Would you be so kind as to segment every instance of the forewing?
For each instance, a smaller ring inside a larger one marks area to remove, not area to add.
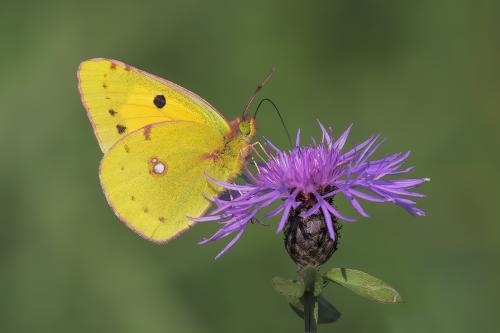
[[[102,151],[106,152],[114,143],[127,134],[151,124],[172,120],[186,120],[205,124],[224,134],[229,131],[229,126],[226,120],[207,102],[197,95],[169,81],[160,78],[115,60],[105,59],[91,59],[81,63],[78,70],[79,88],[82,100],[87,112]]]

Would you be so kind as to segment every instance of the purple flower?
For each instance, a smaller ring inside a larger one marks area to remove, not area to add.
[[[359,199],[375,202],[390,202],[403,208],[411,214],[417,216],[424,216],[425,212],[415,207],[416,202],[408,198],[425,196],[410,190],[429,180],[425,178],[409,179],[386,179],[394,176],[410,172],[414,167],[403,168],[403,164],[411,152],[393,154],[379,159],[369,160],[383,142],[375,135],[346,152],[342,152],[351,129],[350,125],[342,135],[335,140],[330,127],[327,131],[320,122],[322,133],[322,140],[320,144],[313,143],[309,146],[300,146],[300,129],[297,134],[296,145],[291,151],[286,152],[279,149],[266,139],[266,145],[270,151],[266,163],[256,164],[253,173],[247,166],[243,184],[224,183],[210,178],[210,181],[226,189],[231,195],[210,199],[217,206],[208,215],[193,220],[200,222],[218,222],[222,226],[212,236],[201,241],[200,245],[232,235],[237,234],[216,257],[220,257],[232,247],[242,235],[248,224],[252,221],[260,223],[255,217],[258,212],[277,202],[280,204],[264,216],[268,218],[281,214],[280,222],[277,227],[277,232],[281,232],[286,224],[292,210],[307,207],[302,209],[301,217],[306,218],[319,212],[323,214],[328,233],[332,240],[336,239],[334,221],[338,219],[351,222],[356,219],[344,215],[332,203],[335,194],[342,194],[359,214],[365,217],[369,217],[360,204]]]

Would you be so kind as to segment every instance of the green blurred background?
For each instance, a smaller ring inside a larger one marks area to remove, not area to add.
[[[372,1],[368,0],[311,2],[269,1],[226,2],[182,0],[149,2],[129,1],[2,2],[0,17],[0,141],[2,154],[0,166],[0,332],[302,332],[303,323],[271,288],[270,279],[274,276],[294,277],[294,268],[273,228],[251,227],[233,250],[216,262],[212,258],[226,243],[221,242],[201,247],[196,242],[216,229],[214,225],[200,225],[171,244],[160,246],[146,242],[124,227],[115,217],[101,192],[97,172],[101,153],[79,99],[75,71],[80,61],[93,57],[115,58],[178,83],[202,95],[231,119],[238,116],[249,94],[273,65],[279,71],[260,97],[271,97],[278,104],[293,132],[300,126],[306,137],[319,135],[316,118],[340,132],[351,122],[355,124],[349,145],[380,131],[388,139],[381,152],[413,150],[409,163],[418,166],[412,176],[433,178],[420,189],[429,196],[418,203],[429,215],[425,218],[413,218],[401,209],[387,205],[365,205],[372,218],[345,225],[339,250],[327,265],[360,268],[385,280],[399,289],[406,303],[393,306],[375,304],[334,286],[325,292],[344,314],[337,323],[319,328],[323,332],[492,332],[497,326],[500,270],[498,190],[500,79],[499,1]],[[265,135],[284,147],[286,138],[273,111],[268,106],[259,114],[259,135]]]

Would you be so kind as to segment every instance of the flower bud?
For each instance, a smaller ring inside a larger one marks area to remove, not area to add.
[[[336,236],[334,241],[330,237],[324,216],[320,210],[311,216],[305,218],[300,215],[307,210],[304,206],[291,211],[284,229],[284,242],[286,250],[292,259],[297,265],[299,269],[308,265],[317,267],[325,263],[337,249],[339,234],[341,227],[336,218],[332,217],[333,224]]]

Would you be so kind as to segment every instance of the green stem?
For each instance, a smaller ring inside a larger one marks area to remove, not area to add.
[[[304,315],[305,333],[316,333],[317,331],[317,326],[316,321],[314,317],[315,297],[312,291],[305,291],[303,296],[304,304]]]

